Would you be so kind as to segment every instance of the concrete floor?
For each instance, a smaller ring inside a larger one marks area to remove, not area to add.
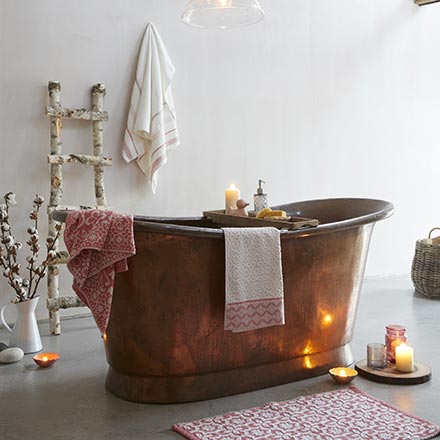
[[[45,370],[37,369],[29,354],[17,364],[0,365],[0,440],[79,439],[108,440],[149,439],[154,440],[183,438],[170,430],[172,423],[191,420],[235,410],[257,406],[273,400],[278,401],[291,399],[297,396],[332,390],[337,387],[328,375],[254,392],[209,401],[174,405],[150,405],[130,403],[119,399],[107,392],[104,387],[107,366],[99,333],[90,318],[63,321],[63,334],[58,337],[48,336],[47,323],[40,327],[45,351],[55,351],[61,353],[61,360],[52,368]],[[354,383],[358,388],[401,409],[440,425],[440,410],[438,405],[440,393],[440,300],[432,300],[416,295],[408,277],[369,279],[364,282],[354,339],[352,345],[356,361],[365,358],[366,343],[383,341],[385,324],[400,323],[407,326],[410,340],[415,349],[415,359],[429,364],[433,371],[432,380],[424,384],[407,386],[385,385],[358,377]],[[7,342],[8,337],[5,330],[0,330],[0,341]]]

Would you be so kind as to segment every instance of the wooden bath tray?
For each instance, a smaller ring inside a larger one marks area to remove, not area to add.
[[[216,210],[212,211],[203,211],[203,217],[210,219],[214,222],[234,227],[264,227],[271,226],[276,228],[294,230],[309,227],[314,227],[318,226],[319,222],[317,219],[313,219],[301,217],[290,217],[290,220],[282,220],[258,219],[253,216],[245,217],[234,216],[225,214],[225,210]]]
[[[355,367],[359,374],[360,375],[374,381],[384,383],[406,385],[425,383],[431,379],[431,368],[427,365],[420,362],[414,362],[414,371],[410,373],[399,372],[393,364],[388,364],[386,368],[380,369],[371,368],[367,366],[367,362],[365,359],[356,363]]]

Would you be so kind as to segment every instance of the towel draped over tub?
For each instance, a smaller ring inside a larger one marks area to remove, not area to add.
[[[110,314],[115,273],[128,270],[127,258],[135,254],[135,247],[133,229],[133,218],[129,215],[124,215],[111,211],[93,210],[69,211],[66,220],[66,225],[64,235],[64,239],[69,255],[69,261],[67,266],[73,277],[73,289],[78,296],[90,309],[98,327],[102,333],[105,333]]]
[[[225,239],[225,265],[226,269],[225,278],[226,299],[225,304],[225,329],[234,332],[242,332],[271,326],[284,325],[284,299],[281,257],[280,232],[277,228],[267,227],[245,228],[223,228]]]

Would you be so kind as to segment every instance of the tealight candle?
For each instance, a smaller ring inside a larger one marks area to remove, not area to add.
[[[341,367],[336,367],[338,368],[333,368],[329,370],[329,373],[335,381],[337,383],[345,384],[350,382],[358,375],[357,371],[351,368]]]
[[[240,190],[233,184],[231,184],[229,188],[226,189],[225,194],[225,214],[229,214],[231,209],[237,209],[236,203],[239,198],[240,200]]]
[[[45,352],[47,353],[41,353],[34,356],[33,357],[34,362],[40,367],[42,368],[46,368],[51,366],[60,358],[59,354],[55,353],[51,353]]]
[[[395,347],[396,361],[396,370],[403,372],[414,372],[414,355],[413,348],[404,343]]]

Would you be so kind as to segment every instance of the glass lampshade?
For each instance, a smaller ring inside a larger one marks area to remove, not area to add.
[[[256,23],[260,21],[264,18],[264,11],[257,0],[190,0],[182,16],[182,21],[188,25],[200,28],[219,28],[224,29],[228,28],[248,25]]]

